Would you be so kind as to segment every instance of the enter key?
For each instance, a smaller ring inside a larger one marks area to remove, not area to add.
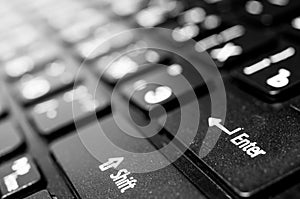
[[[227,110],[225,122],[215,115],[212,116],[209,110],[210,105],[205,102],[205,97],[198,100],[201,113],[202,113],[197,134],[192,143],[187,143],[185,137],[180,137],[181,134],[186,135],[191,131],[190,125],[187,121],[185,126],[180,127],[185,133],[179,133],[175,124],[180,115],[180,111],[175,111],[169,114],[168,121],[164,126],[166,133],[174,134],[184,144],[189,147],[189,154],[190,159],[198,169],[204,170],[217,181],[221,181],[225,182],[224,188],[237,195],[243,197],[257,196],[263,198],[271,192],[279,191],[292,182],[295,175],[290,175],[299,170],[300,162],[300,147],[299,143],[300,137],[300,133],[299,113],[288,107],[274,108],[269,105],[259,101],[254,97],[232,87],[231,91],[227,93]],[[213,139],[217,138],[216,142],[205,139],[210,135]],[[203,157],[203,149],[210,149]],[[189,106],[189,104],[182,108],[181,111]],[[185,169],[184,164],[180,169]],[[281,182],[280,179],[286,179]]]

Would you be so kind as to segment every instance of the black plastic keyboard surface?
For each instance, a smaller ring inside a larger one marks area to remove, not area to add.
[[[13,199],[132,198],[275,198],[300,198],[300,151],[299,144],[300,116],[299,79],[300,21],[299,14],[300,4],[298,0],[186,0],[124,0],[120,1],[94,0],[87,1],[59,0],[46,0],[26,2],[19,0],[13,0],[0,3],[0,73],[1,77],[0,116],[0,199]],[[168,162],[168,166],[150,172],[134,173],[137,168],[147,171],[149,158],[139,162],[118,151],[110,151],[114,156],[98,161],[80,139],[80,135],[89,135],[91,143],[100,143],[108,137],[112,142],[123,149],[137,154],[157,151],[169,145],[169,150],[159,152],[156,164]],[[226,97],[226,120],[220,120],[219,115],[212,115],[210,97],[212,92],[218,92],[218,85],[211,90],[208,84],[216,80],[217,76],[204,77],[198,73],[197,68],[204,72],[218,69],[225,85]],[[152,34],[139,34],[138,28],[168,28],[170,35]],[[116,114],[131,133],[127,135],[114,121]],[[207,142],[205,133],[218,138],[213,148]],[[200,118],[193,114],[195,110],[194,103],[199,105]],[[178,127],[181,119],[187,121],[179,133]],[[207,146],[209,153],[202,157],[202,146]],[[164,112],[152,115],[153,111],[164,107]],[[193,140],[188,140],[190,132],[197,132]],[[195,119],[199,121],[198,128],[192,129]],[[190,114],[185,118],[181,118],[183,110]],[[166,123],[161,122],[163,113],[167,118]],[[149,47],[154,45],[163,47],[156,49]],[[209,56],[208,61],[203,58],[203,54]],[[195,69],[190,63],[196,63]],[[99,130],[99,124],[105,131]],[[127,117],[132,116],[132,122]]]

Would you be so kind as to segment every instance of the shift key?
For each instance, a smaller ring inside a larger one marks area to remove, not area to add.
[[[107,117],[102,120],[79,130],[76,134],[57,142],[52,145],[52,152],[57,162],[63,170],[81,198],[184,198],[205,198],[197,188],[192,184],[173,166],[168,164],[167,160],[163,156],[156,152],[155,148],[145,139],[121,117]],[[118,127],[115,121],[117,121]]]

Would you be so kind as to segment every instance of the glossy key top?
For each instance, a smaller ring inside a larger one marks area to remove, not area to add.
[[[177,1],[177,0],[172,2],[162,1],[158,1],[148,2],[145,6],[145,7],[135,14],[134,19],[139,26],[142,27],[153,27],[158,26],[162,24],[168,20],[171,16],[175,17],[181,12],[179,11],[183,11],[186,6],[183,1]]]
[[[288,38],[292,40],[294,40],[298,42],[299,44],[300,40],[300,17],[297,17],[293,19],[290,23],[286,25],[283,31],[284,31],[285,34],[286,32],[287,38]]]
[[[74,129],[76,124],[77,128],[80,124],[88,122],[92,119],[100,115],[100,110],[102,116],[109,106],[109,100],[107,92],[102,86],[98,86],[96,95],[92,86],[87,84],[81,84],[76,87],[61,94],[52,98],[42,102],[32,107],[30,111],[30,118],[33,124],[42,135],[49,136],[53,136],[53,134],[61,134],[66,133]]]
[[[28,47],[27,51],[21,55],[18,56],[12,59],[5,63],[4,67],[4,71],[6,76],[9,80],[15,80],[22,77],[24,75],[28,73],[30,73],[34,71],[40,70],[45,67],[46,64],[57,56],[57,49],[53,46],[44,42],[42,43],[38,43]]]
[[[16,90],[15,93],[19,99],[22,104],[26,106],[34,103],[54,93],[58,92],[74,85],[75,79],[75,72],[74,67],[65,62],[61,60],[57,60],[49,63],[44,70],[33,74],[29,74],[20,79],[15,85]]]
[[[290,19],[296,15],[297,15],[297,11],[300,7],[300,2],[297,0],[279,0],[281,1],[273,0],[266,0],[260,1],[252,0],[249,0],[245,1],[240,1],[243,2],[244,15],[253,21],[264,25],[272,25],[276,24],[281,23]]]
[[[198,40],[211,35],[220,31],[226,28],[229,24],[225,22],[218,12],[212,10],[205,6],[201,2],[200,5],[196,5],[180,13],[176,18],[166,22],[160,26],[173,30],[172,31],[172,40],[180,43],[185,42],[190,39],[194,39]],[[197,3],[198,2],[192,2]]]
[[[100,13],[95,9],[88,8],[90,9],[85,9],[81,10],[78,12],[76,12],[76,19],[64,27],[61,27],[59,33],[60,37],[67,43],[73,45],[88,37],[89,36],[94,33],[95,29],[104,25],[108,22],[108,18],[107,13]]]
[[[195,45],[195,50],[198,52],[208,52],[211,57],[215,62],[218,67],[229,67],[235,65],[237,65],[245,60],[255,57],[258,53],[268,51],[274,42],[274,36],[270,32],[255,28],[250,26],[246,26],[242,24],[235,24],[215,34],[213,34],[198,41]]]
[[[24,191],[27,191],[34,188],[41,179],[41,176],[35,164],[29,156],[23,156],[21,157],[0,165],[0,183],[1,197],[2,199],[11,198],[18,198],[18,195],[23,194],[24,194]]]
[[[300,76],[299,71],[297,66],[300,60],[299,57],[299,45],[292,43],[286,42],[282,42],[279,46],[275,48],[272,52],[263,54],[253,61],[247,63],[243,65],[239,69],[236,74],[236,77],[240,80],[246,85],[250,86],[256,90],[251,90],[251,92],[255,92],[261,95],[267,99],[275,101],[280,100],[287,99],[296,94],[295,89],[299,88],[300,82],[299,80]]]
[[[120,89],[123,95],[128,99],[135,105],[144,111],[149,111],[156,107],[156,105],[162,105],[168,110],[178,106],[178,100],[175,98],[179,98],[183,99],[188,94],[195,92],[201,95],[202,94],[206,93],[204,81],[201,76],[198,72],[189,62],[185,60],[180,59],[178,60],[171,60],[169,64],[159,67],[155,70],[140,76],[134,78],[122,85]],[[194,67],[206,67],[200,64]],[[185,100],[181,101],[184,102]]]
[[[94,34],[82,41],[76,44],[75,49],[76,53],[80,56],[81,59],[86,61],[94,59],[111,51],[125,46],[129,44],[135,40],[136,35],[132,34],[131,32],[127,31],[130,27],[123,23],[117,22],[113,22],[100,27],[94,31]]]
[[[151,160],[153,156],[147,156],[146,154],[156,149],[146,140],[142,138],[140,133],[134,128],[123,118],[119,118],[121,122],[129,134],[127,134],[118,127],[112,118],[108,117],[98,124],[96,123],[81,129],[77,134],[59,141],[52,145],[52,151],[57,162],[61,167],[81,198],[87,198],[91,199],[98,198],[157,198],[205,198],[174,166],[170,165],[164,168],[151,171],[151,164],[163,164],[166,160],[162,155],[158,154],[157,159]],[[103,153],[103,158],[100,162],[90,154],[77,135],[88,136],[85,143],[90,143],[92,148],[97,149],[92,146],[98,146],[99,150],[93,151],[97,153]],[[114,144],[122,150],[120,151],[115,148],[107,148],[107,137]],[[137,157],[142,153],[146,153],[142,159]],[[138,169],[142,173],[135,173]],[[132,155],[127,155],[129,151]],[[135,159],[136,156],[139,160]]]
[[[127,79],[133,76],[149,70],[155,68],[155,64],[162,64],[167,62],[170,58],[167,53],[161,50],[151,49],[147,48],[147,44],[142,41],[138,41],[123,49],[121,49],[115,52],[110,53],[97,59],[95,63],[95,67],[98,74],[100,78],[104,80],[110,84],[115,85],[118,81],[122,79],[122,80]]]

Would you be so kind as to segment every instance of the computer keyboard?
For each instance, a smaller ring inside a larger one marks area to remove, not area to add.
[[[283,42],[278,45],[275,51],[270,51],[269,54],[265,55],[263,53],[259,56],[257,56],[258,59],[252,62],[241,68],[237,75],[240,80],[246,84],[253,86],[262,96],[269,100],[278,101],[290,98],[293,94],[293,88],[298,88],[298,76],[297,72],[294,68],[297,64],[298,55],[297,54],[299,46],[289,42]]]
[[[1,76],[0,109],[0,199],[6,199],[137,198],[189,198],[226,199],[251,198],[300,199],[300,150],[299,146],[300,116],[300,98],[297,92],[300,86],[300,74],[298,69],[300,44],[300,1],[294,0],[121,0],[92,0],[88,1],[70,0],[48,0],[30,1],[13,0],[0,2],[0,72]],[[225,108],[221,97],[217,104],[214,99],[219,92],[224,92]],[[217,84],[219,76],[212,73],[218,69],[224,89]],[[168,30],[167,37],[162,31],[152,32],[154,28]]]

